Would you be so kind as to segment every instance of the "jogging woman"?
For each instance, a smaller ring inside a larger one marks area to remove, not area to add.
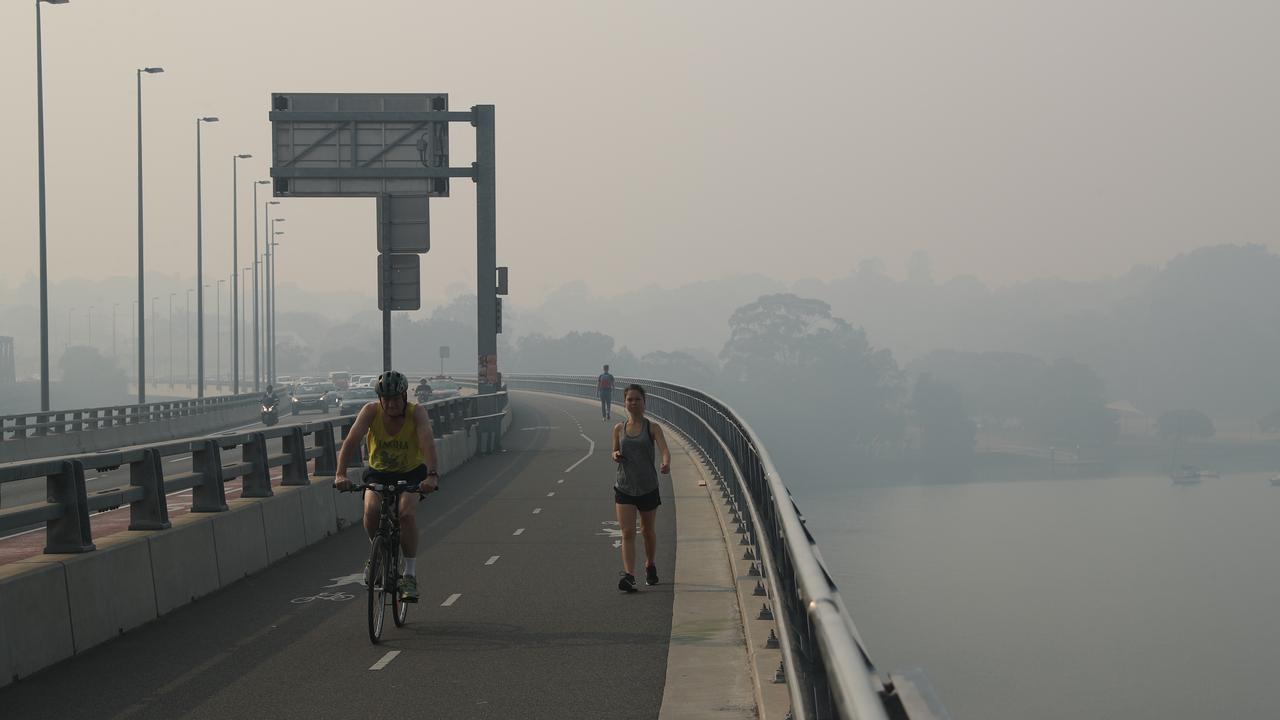
[[[656,553],[656,512],[660,502],[657,472],[668,474],[670,470],[670,455],[662,428],[652,424],[645,416],[646,391],[639,384],[631,384],[624,390],[624,403],[628,418],[613,428],[612,457],[618,465],[615,484],[615,509],[621,532],[621,546],[623,567],[618,584],[619,591],[637,592],[634,568],[636,518],[639,514],[646,558],[646,584],[652,586],[659,582],[655,561]],[[655,447],[661,458],[660,467],[655,471]]]

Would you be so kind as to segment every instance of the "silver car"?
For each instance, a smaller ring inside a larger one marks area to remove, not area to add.
[[[338,415],[347,415],[357,413],[366,403],[377,400],[377,395],[374,389],[367,387],[351,388],[341,394],[338,410]]]

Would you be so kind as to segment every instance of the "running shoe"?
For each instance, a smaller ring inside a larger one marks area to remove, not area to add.
[[[618,589],[623,592],[631,593],[638,592],[635,576],[624,571],[620,573],[620,578],[618,582]]]
[[[659,578],[655,565],[650,565],[646,567],[646,584],[649,586],[653,586],[659,584]]]
[[[399,589],[401,596],[401,600],[405,602],[415,603],[419,600],[416,576],[404,576],[399,581]]]

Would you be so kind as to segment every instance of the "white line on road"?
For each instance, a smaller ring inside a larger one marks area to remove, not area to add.
[[[368,669],[372,671],[377,671],[382,669],[388,665],[393,659],[402,652],[398,650],[390,651],[372,666]]]
[[[553,497],[555,496],[555,492],[553,491],[554,492],[549,492],[547,495],[547,497]]]
[[[462,596],[458,592],[449,596],[441,605],[443,607],[447,607],[452,605]]]
[[[491,557],[483,564],[488,565],[492,565],[498,560],[500,556],[496,555]]]
[[[570,472],[587,459],[594,453],[595,441],[580,432],[580,437],[582,437],[589,442],[590,446],[587,454],[564,471],[566,474]]]
[[[542,509],[540,508],[535,508],[534,510],[533,508],[532,514],[540,514],[540,513]]]
[[[513,532],[513,536],[518,536],[524,533],[524,528],[518,528]]]
[[[562,478],[557,480],[557,484],[562,484],[566,481]]]
[[[185,460],[189,460],[192,458],[188,457],[179,457],[172,459],[168,460],[168,462],[173,463],[180,462]]]

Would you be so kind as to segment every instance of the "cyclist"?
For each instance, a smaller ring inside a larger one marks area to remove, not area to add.
[[[425,377],[420,379],[419,383],[415,389],[415,395],[417,400],[420,404],[428,402],[432,393],[432,389],[428,383],[427,379]]]
[[[416,559],[418,540],[416,509],[420,492],[429,493],[438,490],[437,457],[432,428],[424,406],[407,401],[408,380],[402,373],[392,370],[380,374],[375,384],[378,400],[366,404],[360,411],[338,454],[334,486],[343,491],[351,487],[351,482],[346,476],[347,464],[363,439],[369,446],[369,467],[364,474],[365,482],[394,483],[404,480],[408,488],[399,498],[400,539],[406,566],[398,588],[404,602],[417,602]],[[380,498],[375,491],[365,490],[363,524],[372,542],[379,528]],[[369,567],[365,564],[366,584]]]

